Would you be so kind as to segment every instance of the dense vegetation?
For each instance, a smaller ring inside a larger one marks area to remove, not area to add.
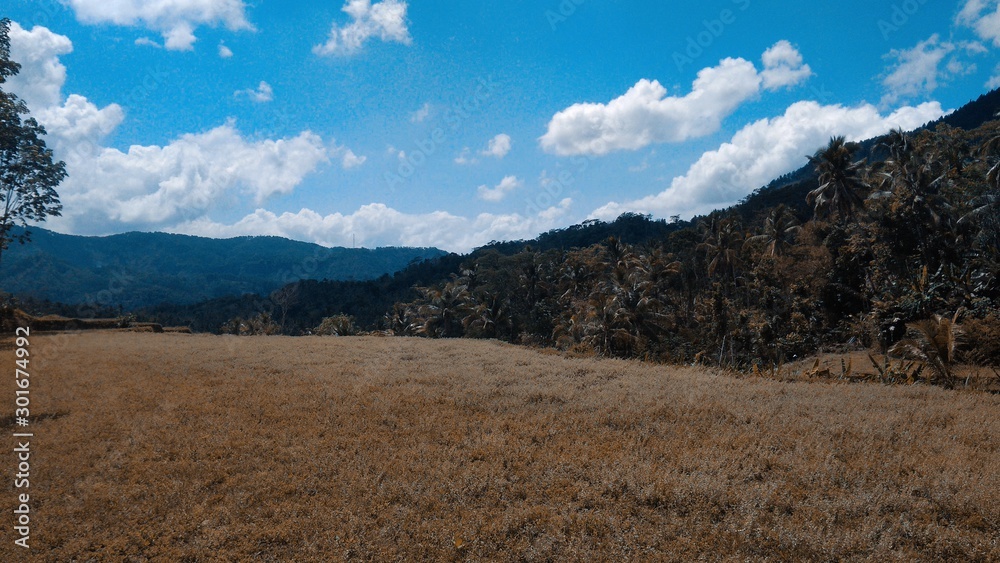
[[[837,344],[887,348],[907,336],[907,325],[933,319],[955,344],[960,335],[950,322],[959,319],[965,326],[971,360],[1000,361],[1000,314],[996,300],[1000,295],[1000,123],[991,123],[970,133],[944,124],[912,135],[895,130],[877,146],[885,158],[869,164],[854,158],[859,146],[837,138],[811,158],[819,183],[806,197],[813,217],[804,221],[782,204],[747,220],[736,209],[715,213],[664,238],[636,246],[613,239],[577,250],[524,251],[508,257],[496,253],[477,256],[449,281],[422,288],[420,298],[395,306],[384,327],[396,333],[443,337],[485,337],[570,348],[585,347],[606,355],[684,362],[702,361],[743,368],[753,363],[775,364]],[[924,331],[925,348],[936,347],[934,328]]]
[[[64,235],[33,227],[32,245],[11,247],[4,255],[0,278],[0,287],[30,301],[43,312],[60,312],[64,307],[43,303],[49,301],[84,305],[91,311],[120,308],[126,310],[163,304],[184,305],[229,295],[253,294],[264,295],[300,279],[367,280],[400,270],[412,262],[442,255],[438,249],[410,248],[350,249],[332,248],[275,237],[241,237],[229,239],[215,239],[163,233],[129,233],[104,237],[88,237]]]

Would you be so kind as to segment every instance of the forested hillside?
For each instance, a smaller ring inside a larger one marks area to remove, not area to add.
[[[285,285],[302,279],[367,280],[398,271],[414,261],[443,255],[441,250],[422,248],[395,248],[361,249],[332,248],[275,237],[247,237],[217,239],[161,233],[129,233],[104,237],[89,237],[65,235],[39,228],[31,228],[31,242],[25,246],[13,245],[4,253],[0,276],[0,289],[37,302],[44,300],[100,308],[132,310],[142,307],[163,304],[181,305],[229,295],[255,294],[264,296]]]

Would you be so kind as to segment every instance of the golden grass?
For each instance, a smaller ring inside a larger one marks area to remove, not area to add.
[[[933,388],[737,379],[694,368],[657,367],[633,362],[565,358],[492,342],[383,338],[229,337],[176,334],[86,333],[33,338],[32,407],[35,416],[32,467],[32,551],[37,561],[271,561],[396,560],[749,561],[1000,561],[1000,397],[983,393]],[[0,561],[25,558],[7,525]],[[13,405],[13,378],[6,378],[1,391]],[[9,479],[4,506],[13,506],[15,492]],[[0,359],[13,369],[13,351],[3,350]],[[12,453],[0,460],[13,470]]]

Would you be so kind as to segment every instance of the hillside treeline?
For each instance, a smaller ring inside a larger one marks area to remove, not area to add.
[[[613,238],[581,249],[526,249],[511,256],[487,251],[469,259],[449,279],[420,288],[418,298],[395,304],[380,326],[396,334],[442,337],[491,338],[563,348],[587,348],[605,355],[677,362],[699,361],[737,367],[781,362],[845,344],[885,349],[907,336],[907,327],[925,319],[956,320],[964,327],[966,360],[1000,362],[1000,282],[1000,124],[994,122],[969,132],[942,124],[915,134],[894,131],[873,147],[874,162],[855,159],[859,146],[837,137],[810,158],[817,176],[805,198],[810,213],[803,219],[784,203],[746,217],[745,206],[713,214],[665,236],[635,245]],[[948,337],[957,340],[961,335],[957,329]]]

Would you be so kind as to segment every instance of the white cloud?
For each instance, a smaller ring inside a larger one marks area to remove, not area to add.
[[[313,52],[320,56],[339,55],[348,55],[357,52],[368,39],[375,37],[387,42],[392,41],[408,45],[411,41],[406,21],[407,3],[399,0],[384,0],[372,4],[370,0],[348,0],[342,10],[352,18],[351,23],[343,27],[333,25],[326,43],[314,47]]]
[[[957,23],[964,25],[974,30],[981,39],[992,41],[995,47],[1000,47],[1000,0],[967,0],[956,18]]]
[[[164,46],[148,37],[142,36],[144,37],[137,38],[134,42],[135,45],[140,46],[147,46],[152,47],[160,49]]]
[[[212,237],[228,237],[263,234],[313,242],[327,246],[346,246],[352,244],[352,237],[356,236],[358,243],[368,247],[389,245],[423,247],[431,246],[454,252],[465,252],[495,240],[515,240],[528,238],[561,225],[573,201],[568,198],[532,217],[526,217],[520,214],[481,214],[471,218],[458,216],[442,211],[423,214],[406,214],[379,202],[366,205],[349,214],[334,213],[325,216],[309,209],[279,215],[264,209],[260,209],[229,226],[202,218],[178,225],[173,232]]]
[[[124,119],[124,112],[120,106],[113,104],[101,109],[84,97],[76,94],[71,94],[61,106],[57,105],[40,109],[32,114],[48,129],[47,141],[59,158],[66,158],[73,153],[92,155],[100,150],[103,139],[113,132]]]
[[[366,162],[367,158],[366,156],[358,156],[350,149],[345,146],[336,148],[331,154],[332,157],[339,157],[341,160],[341,166],[346,170],[352,169],[361,166]]]
[[[36,26],[30,31],[24,30],[17,22],[12,22],[10,30],[11,57],[22,64],[20,73],[8,79],[8,89],[25,101],[34,117],[48,129],[47,140],[59,157],[73,152],[91,154],[96,151],[98,143],[118,126],[124,118],[124,112],[120,106],[113,104],[101,109],[82,96],[72,94],[64,101],[62,97],[62,88],[66,79],[66,67],[59,61],[60,56],[72,52],[72,43],[67,37],[53,33],[47,28]]]
[[[539,140],[545,151],[561,155],[603,155],[620,150],[636,150],[654,143],[680,142],[714,133],[720,128],[722,120],[747,101],[759,95],[762,88],[772,90],[798,85],[812,74],[797,50],[788,41],[780,41],[763,53],[764,69],[760,74],[752,63],[740,58],[726,58],[714,67],[702,69],[693,83],[691,92],[684,96],[667,96],[667,90],[658,81],[642,79],[623,95],[607,103],[579,103],[557,113],[548,124],[547,132]]]
[[[125,152],[105,147],[95,156],[75,154],[66,160],[71,172],[60,191],[67,214],[74,226],[82,228],[86,223],[106,225],[109,220],[122,226],[154,228],[178,221],[200,216],[221,202],[249,195],[258,204],[275,195],[289,193],[309,174],[328,158],[321,138],[307,130],[296,137],[277,140],[248,141],[230,123],[202,133],[185,135],[164,146],[132,146]]]
[[[619,150],[636,150],[652,143],[679,142],[713,133],[719,129],[722,119],[759,92],[761,80],[753,64],[741,59],[727,58],[715,67],[703,69],[699,72],[691,93],[683,97],[666,97],[667,91],[658,81],[642,79],[622,96],[606,104],[592,103],[578,103],[558,113],[550,120],[547,132],[539,139],[543,148],[558,155],[602,155]]]
[[[87,24],[100,24],[109,23],[122,26],[140,26],[161,33],[165,41],[165,48],[175,50],[191,50],[196,39],[194,29],[200,25],[223,25],[231,31],[252,30],[253,26],[246,19],[246,6],[243,0],[158,0],[154,2],[142,0],[61,0],[73,9],[79,22]]]
[[[252,89],[239,90],[234,93],[234,97],[240,98],[244,96],[256,103],[266,103],[274,100],[273,89],[266,81],[261,81],[256,90]]]
[[[59,104],[61,100],[61,90],[66,80],[66,67],[59,61],[59,56],[71,53],[73,49],[72,43],[68,37],[54,33],[44,27],[36,26],[30,31],[25,30],[16,22],[12,22],[10,27],[11,59],[19,62],[22,66],[20,73],[7,79],[8,88],[26,102],[32,111]]]
[[[471,149],[468,147],[464,147],[460,153],[454,160],[455,163],[461,165],[469,165],[478,163],[478,159],[471,156]]]
[[[490,188],[485,185],[479,186],[477,192],[480,199],[492,202],[498,202],[504,199],[508,193],[522,186],[523,182],[514,176],[505,176],[497,186]]]
[[[227,59],[232,58],[234,54],[232,50],[223,43],[221,41],[218,47],[218,56],[223,59]]]
[[[937,87],[939,78],[942,74],[941,63],[947,56],[955,50],[955,44],[948,42],[941,42],[939,35],[935,34],[928,39],[920,42],[912,49],[892,50],[887,57],[896,59],[895,68],[883,80],[883,86],[888,90],[883,99],[883,104],[891,104],[902,98],[932,93]]]
[[[813,74],[809,65],[803,63],[803,58],[799,51],[786,40],[781,40],[763,53],[764,70],[760,73],[763,80],[763,87],[768,90],[775,90],[783,88],[790,88],[799,84],[808,79]]]
[[[994,69],[993,74],[985,85],[987,88],[992,89],[1000,88],[1000,65],[997,65]]]
[[[933,34],[929,39],[920,42],[911,49],[893,50],[884,58],[895,60],[894,68],[884,77],[883,82],[886,92],[882,100],[883,106],[894,104],[900,99],[917,97],[930,94],[939,87],[939,82],[970,74],[976,70],[976,64],[963,61],[959,57],[963,55],[980,55],[986,52],[982,44],[977,42],[957,42],[941,41],[939,34]]]
[[[430,115],[431,111],[431,107],[429,103],[425,103],[420,109],[412,113],[410,117],[410,121],[414,123],[420,123],[425,121]]]
[[[745,127],[734,135],[731,141],[705,154],[691,166],[685,175],[674,178],[669,187],[661,193],[625,203],[612,202],[593,212],[593,218],[612,219],[627,211],[653,214],[662,217],[677,215],[691,216],[734,204],[754,190],[781,175],[792,171],[806,164],[805,155],[813,153],[835,135],[844,135],[850,140],[862,140],[883,134],[896,127],[910,130],[945,114],[938,102],[928,102],[915,107],[904,107],[884,117],[873,105],[866,104],[851,108],[835,105],[823,106],[811,100],[792,104],[781,117],[760,120]]]
[[[481,155],[494,157],[500,159],[504,158],[509,152],[512,146],[512,141],[509,135],[501,133],[497,135],[489,141],[487,149],[480,152]]]

